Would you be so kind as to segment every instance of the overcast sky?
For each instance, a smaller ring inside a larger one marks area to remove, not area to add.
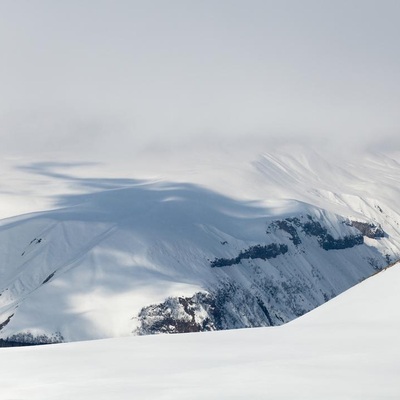
[[[203,137],[228,139],[246,136],[257,136],[265,138],[310,136],[323,142],[328,137],[365,141],[382,136],[400,137],[400,0],[291,1],[213,0],[190,1],[78,0],[59,1],[49,0],[0,0],[0,116],[1,154],[27,154],[41,151],[52,152],[58,149],[82,153],[109,152],[113,154],[156,142],[191,142]]]

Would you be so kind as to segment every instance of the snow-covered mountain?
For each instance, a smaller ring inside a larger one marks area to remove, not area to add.
[[[0,374],[2,378],[1,398],[9,399],[56,400],[105,400],[111,398],[126,400],[134,398],[149,399],[280,399],[311,400],[324,398],[329,400],[344,399],[360,400],[371,399],[396,399],[400,398],[399,371],[400,348],[397,343],[400,324],[399,301],[400,265],[396,265],[368,279],[306,315],[280,327],[187,334],[146,336],[8,349],[1,349]]]
[[[354,154],[342,158],[301,148],[284,148],[270,153],[238,159],[229,154],[208,159],[206,163],[193,161],[189,168],[166,165],[162,178],[133,180],[134,173],[123,178],[86,178],[83,173],[66,175],[63,165],[37,165],[29,167],[37,176],[70,185],[67,195],[59,195],[52,209],[4,219],[0,228],[0,337],[9,343],[70,341],[162,332],[187,332],[261,326],[281,325],[313,309],[400,258],[399,156],[395,154]],[[136,176],[147,178],[136,169]]]

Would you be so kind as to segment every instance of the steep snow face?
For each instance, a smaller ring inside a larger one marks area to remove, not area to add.
[[[3,381],[1,395],[5,399],[59,400],[64,399],[87,400],[117,398],[121,400],[136,398],[147,399],[280,399],[307,400],[322,399],[355,399],[399,399],[400,348],[398,344],[398,333],[400,329],[400,314],[397,309],[400,299],[400,264],[370,278],[313,311],[283,326],[271,328],[245,329],[197,334],[158,335],[12,349],[0,349],[1,357],[0,371]]]
[[[399,189],[392,182],[400,170],[395,162],[385,169],[369,161],[370,189],[380,177],[382,190],[378,193],[363,190],[360,176],[365,166],[360,163],[351,170],[319,155],[298,152],[290,156],[283,152],[273,157],[266,154],[242,170],[246,179],[236,182],[230,174],[231,160],[227,161],[225,178],[250,191],[243,196],[232,196],[232,188],[224,194],[197,184],[207,179],[207,172],[192,175],[194,184],[109,179],[105,180],[69,177],[69,181],[86,189],[86,193],[62,196],[62,208],[4,220],[0,228],[0,337],[11,342],[56,342],[152,333],[194,331],[276,325],[292,320],[349,288],[400,257],[400,243],[398,233],[399,209],[394,199]],[[66,176],[46,171],[46,176],[66,180]],[[218,178],[208,181],[214,186]],[[342,178],[344,191],[339,191]]]

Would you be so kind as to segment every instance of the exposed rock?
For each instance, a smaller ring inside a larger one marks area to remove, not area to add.
[[[341,250],[354,247],[354,246],[361,245],[365,242],[362,235],[347,235],[341,238],[335,238],[328,232],[327,228],[323,227],[319,221],[315,221],[312,217],[308,215],[308,221],[302,225],[302,229],[308,236],[312,236],[316,237],[320,246],[325,250]]]
[[[184,297],[168,298],[165,302],[158,304],[142,308],[138,316],[142,324],[136,333],[140,335],[146,334],[163,333],[175,333],[192,332],[209,331],[219,329],[213,324],[218,322],[218,317],[214,298],[210,294],[200,292],[191,297]]]
[[[290,236],[289,240],[290,239],[293,243],[296,247],[297,246],[302,243],[296,228],[297,227],[301,226],[301,222],[300,222],[299,218],[293,217],[295,218],[286,218],[288,219],[274,221],[270,226],[274,227],[275,229],[279,229],[284,231],[288,233]]]
[[[324,250],[341,250],[351,248],[358,245],[362,245],[364,242],[363,235],[349,235],[342,238],[335,239],[328,233],[325,237],[319,237],[319,243]]]
[[[362,233],[362,235],[375,239],[377,238],[381,238],[385,236],[385,232],[384,231],[380,225],[376,225],[372,223],[369,223],[357,221],[350,221],[348,225],[352,226],[358,230]]]
[[[44,284],[50,281],[55,274],[55,271],[49,275],[42,283],[43,284]]]
[[[16,342],[8,340],[2,339],[0,337],[0,348],[7,347],[14,347],[29,346],[36,345],[33,343],[24,343]]]
[[[314,306],[307,300],[311,289],[303,282],[289,280],[281,282],[269,280],[262,280],[257,284],[258,288],[245,288],[232,281],[221,285],[210,293],[199,292],[190,297],[183,297],[169,298],[163,303],[143,307],[138,316],[140,325],[135,333],[140,335],[164,333],[177,333],[222,330],[240,328],[280,325],[311,310]],[[329,298],[334,296],[325,292],[324,298]]]
[[[239,264],[241,260],[246,259],[260,259],[265,260],[275,258],[279,255],[284,254],[288,251],[288,246],[284,244],[279,244],[273,243],[269,245],[258,245],[252,246],[245,250],[242,250],[237,257],[228,259],[229,258],[217,258],[210,263],[211,267],[221,267],[234,265]]]
[[[13,346],[26,345],[36,345],[51,344],[60,343],[64,342],[64,339],[60,332],[57,332],[50,336],[44,334],[40,335],[34,335],[29,332],[22,332],[17,334],[9,336],[2,342],[9,343],[13,343]]]
[[[210,262],[211,267],[216,268],[237,265],[243,260],[255,260],[246,264],[246,274],[252,277],[252,281],[246,284],[238,283],[235,276],[231,276],[228,271],[224,281],[213,287],[207,287],[208,292],[199,292],[190,297],[171,297],[159,304],[155,304],[142,308],[138,316],[140,326],[135,333],[144,334],[193,332],[239,328],[280,325],[302,315],[339,294],[344,286],[340,290],[332,284],[331,278],[332,270],[310,263],[308,273],[304,275],[297,275],[295,266],[291,269],[283,262],[274,263],[272,259],[289,252],[289,246],[293,252],[292,255],[305,254],[309,246],[318,246],[326,251],[347,249],[365,244],[363,235],[381,235],[379,228],[371,224],[347,224],[350,228],[342,230],[341,237],[336,237],[324,224],[323,219],[318,220],[309,215],[302,215],[271,222],[266,229],[267,235],[274,234],[275,240],[289,243],[258,244],[242,250],[235,258],[216,258]],[[390,257],[377,254],[373,257],[365,258],[365,271],[359,274],[360,281],[376,270],[382,269],[390,261]],[[261,260],[272,260],[264,265]],[[318,239],[311,241],[306,237]]]
[[[1,323],[0,324],[0,331],[9,323],[11,319],[14,315],[15,314],[11,314],[6,320]]]

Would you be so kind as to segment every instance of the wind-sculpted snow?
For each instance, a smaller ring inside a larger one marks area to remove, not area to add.
[[[129,400],[133,398],[174,400],[199,399],[221,400],[242,399],[334,400],[339,399],[363,400],[368,399],[391,400],[400,398],[399,374],[400,366],[400,348],[398,344],[398,333],[400,329],[400,314],[397,309],[400,299],[400,264],[374,276],[313,311],[281,327],[170,335],[155,335],[144,337],[118,338],[15,349],[1,349],[0,375],[3,381],[0,397],[8,399],[53,400],[104,400],[108,399]],[[185,308],[193,306],[181,300]]]
[[[398,234],[400,219],[394,195],[397,189],[391,184],[395,171],[391,165],[390,179],[382,178],[381,187],[388,196],[377,200],[349,189],[352,194],[339,192],[336,175],[328,175],[322,163],[317,168],[323,179],[298,166],[291,158],[272,158],[266,155],[254,164],[257,168],[243,186],[251,196],[245,199],[200,185],[176,182],[74,177],[46,171],[45,167],[33,171],[51,179],[69,182],[76,192],[59,197],[55,209],[3,220],[0,227],[0,338],[15,341],[69,341],[140,334],[167,333],[279,325],[302,315],[380,270],[400,257],[400,242]],[[252,187],[260,188],[257,202],[251,199]],[[343,188],[350,188],[350,177],[346,175]],[[330,181],[336,192],[328,191]],[[361,170],[353,170],[352,174],[362,174]],[[281,191],[283,184],[287,193]]]

